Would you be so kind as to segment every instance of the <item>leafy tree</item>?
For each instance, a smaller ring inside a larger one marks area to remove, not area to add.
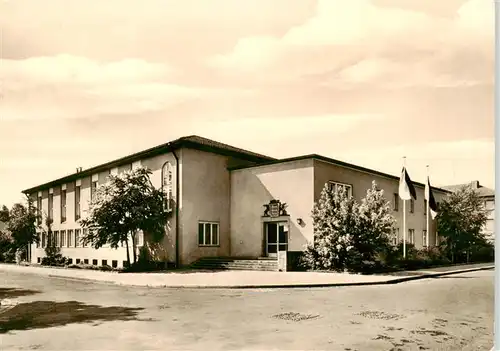
[[[3,205],[1,209],[0,210],[0,222],[7,223],[9,220],[9,210],[7,206]]]
[[[468,257],[471,249],[484,247],[489,245],[483,233],[483,228],[486,223],[489,211],[485,209],[483,201],[475,190],[471,186],[467,185],[450,194],[440,205],[437,217],[438,234],[441,238],[440,247],[443,251],[451,260],[454,263],[463,258],[464,251]]]
[[[28,196],[26,200],[27,206],[20,203],[15,203],[9,211],[4,205],[0,213],[2,219],[7,219],[7,224],[6,229],[10,234],[12,238],[12,247],[14,250],[19,249],[26,249],[30,244],[39,242],[39,239],[36,233],[36,224],[37,216],[34,210],[32,201]]]
[[[319,201],[315,204],[312,212],[314,233],[314,241],[307,245],[303,258],[303,263],[310,268],[332,270],[359,269],[365,260],[373,260],[378,253],[386,250],[389,245],[389,237],[393,231],[394,219],[391,214],[389,203],[383,198],[383,191],[378,189],[376,183],[372,182],[372,188],[368,189],[366,197],[359,203],[353,198],[348,196],[344,189],[333,190],[327,183],[321,193]]]
[[[150,235],[154,242],[158,242],[164,237],[167,220],[163,208],[164,197],[162,192],[154,187],[150,180],[151,171],[142,167],[117,175],[110,175],[107,183],[98,187],[91,203],[88,217],[81,220],[82,227],[89,229],[81,241],[91,244],[96,250],[106,244],[116,249],[122,243],[126,243],[127,253],[127,261],[130,267],[129,242],[129,237],[133,238],[132,243],[134,262],[137,262],[136,251],[135,234],[140,230]]]

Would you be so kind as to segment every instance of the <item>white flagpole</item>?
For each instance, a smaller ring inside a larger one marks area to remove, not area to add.
[[[426,221],[427,219],[426,228],[426,246],[427,250],[429,248],[430,224],[430,218],[429,220],[430,214],[430,210],[429,212],[430,207],[429,203],[431,190],[430,188],[429,175],[429,165],[427,165],[427,185],[429,193],[427,197],[428,197],[427,201],[426,202]]]
[[[406,200],[403,200],[403,258],[406,258]],[[405,176],[406,174],[406,158],[404,155],[403,160],[403,161],[405,172]]]

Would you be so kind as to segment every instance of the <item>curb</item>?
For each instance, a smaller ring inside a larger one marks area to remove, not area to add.
[[[495,266],[488,266],[486,267],[472,268],[445,272],[427,273],[419,275],[391,279],[383,281],[354,282],[348,283],[323,283],[285,284],[265,285],[261,284],[251,285],[229,285],[225,286],[189,285],[179,285],[175,286],[163,285],[138,285],[106,280],[99,280],[88,278],[71,277],[53,274],[49,274],[48,277],[62,279],[84,282],[100,283],[119,286],[129,286],[155,288],[186,289],[275,289],[298,288],[322,288],[333,287],[356,286],[385,285],[392,285],[406,282],[416,280],[438,278],[436,277],[465,273],[486,270],[491,270],[495,268]]]

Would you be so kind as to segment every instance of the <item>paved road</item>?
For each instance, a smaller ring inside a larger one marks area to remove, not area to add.
[[[306,289],[218,290],[185,290],[110,286],[23,274],[0,272],[0,297],[20,303],[14,307],[0,309],[1,350],[243,350],[338,350],[342,351],[367,350],[488,350],[492,347],[494,271],[482,271],[458,275],[410,282],[397,285]]]

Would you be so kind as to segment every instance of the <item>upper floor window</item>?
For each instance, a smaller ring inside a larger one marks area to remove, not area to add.
[[[75,199],[74,197],[75,203],[75,220],[77,220],[81,218],[80,201],[81,191],[81,187],[79,186],[75,186]]]
[[[329,181],[328,183],[331,189],[332,190],[336,192],[341,190],[343,189],[346,193],[347,197],[352,197],[352,185],[348,184],[340,183],[332,181]]]
[[[42,198],[40,194],[37,198],[37,223],[39,226],[42,222]]]
[[[48,198],[48,215],[49,219],[53,220],[53,193],[49,193]]]
[[[162,170],[162,191],[164,192],[165,196],[164,210],[169,211],[172,209],[173,189],[173,175],[172,166],[170,162],[166,162],[163,167]]]
[[[414,198],[410,199],[410,213],[414,213],[415,205],[414,199],[412,199]]]
[[[61,222],[65,222],[66,220],[66,190],[61,190]]]
[[[97,189],[98,183],[97,179],[96,181],[92,181],[91,184],[91,200],[94,200],[95,198],[95,194]]]
[[[399,195],[398,193],[394,193],[393,196],[393,209],[394,211],[398,211],[399,209]]]
[[[428,215],[427,214],[427,200],[424,199],[424,216]]]

